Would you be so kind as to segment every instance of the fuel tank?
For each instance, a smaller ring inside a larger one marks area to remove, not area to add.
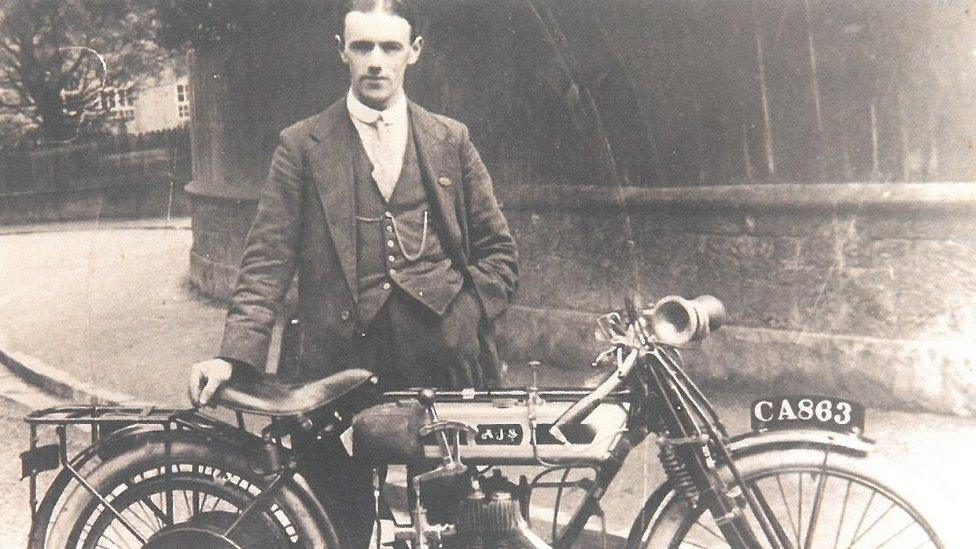
[[[580,461],[595,463],[603,460],[619,435],[625,431],[627,416],[627,403],[605,403],[598,406],[580,425],[564,426],[562,431],[571,444],[563,444],[551,436],[548,431],[554,422],[573,402],[544,402],[535,406],[536,422],[534,433],[529,421],[529,407],[524,400],[509,400],[501,399],[489,402],[439,402],[435,405],[439,419],[463,422],[478,432],[461,435],[461,458],[466,463],[482,465],[527,464],[534,463],[533,437],[538,447],[538,457],[549,462]],[[424,455],[430,459],[438,459],[442,453],[431,438],[424,443]]]

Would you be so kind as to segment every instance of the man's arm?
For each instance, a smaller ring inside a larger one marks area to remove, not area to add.
[[[269,344],[277,307],[282,302],[294,275],[299,244],[304,186],[299,148],[283,132],[272,157],[269,172],[243,252],[240,271],[227,316],[219,356],[234,363],[243,363],[263,372],[266,364]]]
[[[470,250],[468,269],[472,277],[488,319],[492,321],[505,311],[517,286],[518,273],[516,245],[494,195],[491,179],[484,164],[470,139],[467,127],[463,127],[460,148]]]

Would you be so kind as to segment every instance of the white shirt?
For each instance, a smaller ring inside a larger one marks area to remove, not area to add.
[[[383,197],[388,201],[391,197],[402,168],[409,128],[406,95],[401,91],[388,108],[380,112],[360,102],[350,90],[347,94],[346,103],[350,116],[373,168],[372,175]]]

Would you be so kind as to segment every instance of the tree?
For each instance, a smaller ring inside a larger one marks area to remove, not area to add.
[[[60,141],[76,136],[81,125],[96,124],[108,114],[96,105],[103,85],[124,87],[139,80],[158,73],[171,63],[172,53],[156,44],[154,33],[155,9],[151,0],[0,0],[0,87],[15,90],[0,100],[5,111],[25,115],[36,124],[45,140]]]

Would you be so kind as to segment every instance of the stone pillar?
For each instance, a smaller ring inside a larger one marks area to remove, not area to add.
[[[279,131],[291,124],[324,109],[347,85],[334,49],[326,9],[309,9],[305,12],[308,16],[259,25],[245,36],[197,46],[189,56],[192,121],[192,180],[186,189],[192,198],[193,245],[191,255],[190,280],[203,293],[223,300],[228,297],[235,279],[241,252]]]

